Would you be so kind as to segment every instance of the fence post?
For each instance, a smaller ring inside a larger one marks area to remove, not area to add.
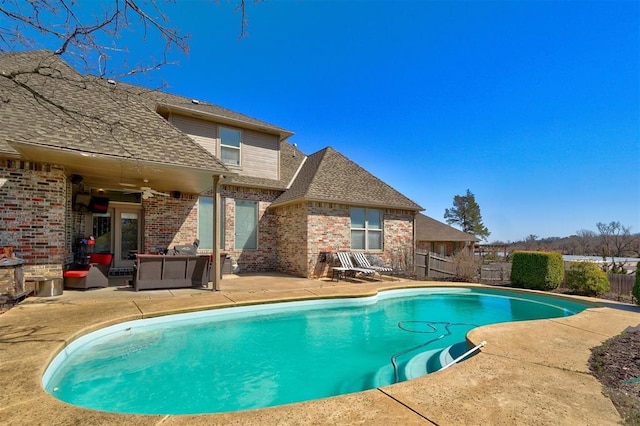
[[[426,264],[425,267],[426,273],[426,277],[430,277],[431,275],[430,270],[430,266],[431,252],[427,252],[427,254],[425,257]]]

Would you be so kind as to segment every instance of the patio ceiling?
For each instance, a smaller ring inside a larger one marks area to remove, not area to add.
[[[26,143],[9,142],[21,154],[23,159],[29,161],[43,161],[65,167],[67,176],[74,174],[82,176],[84,184],[89,187],[116,190],[137,189],[144,185],[163,192],[179,191],[185,193],[200,194],[213,187],[213,176],[219,174],[219,170],[210,170],[143,161],[127,158],[117,157],[69,150]]]

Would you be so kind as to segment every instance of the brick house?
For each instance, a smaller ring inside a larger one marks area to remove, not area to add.
[[[410,268],[414,247],[414,219],[422,208],[329,146],[308,156],[287,141],[293,132],[206,102],[78,73],[49,51],[0,54],[0,246],[13,246],[17,256],[25,260],[25,275],[61,276],[63,268],[86,250],[114,253],[112,270],[125,272],[132,267],[136,253],[153,253],[200,239],[199,252],[225,258],[239,272],[277,271],[305,277],[319,277],[328,273],[328,253],[338,250],[359,250],[378,257],[382,262]],[[89,247],[82,243],[92,236],[96,245]]]
[[[428,251],[443,256],[450,256],[466,248],[473,253],[475,244],[480,241],[477,237],[452,227],[420,213],[416,215],[415,222],[416,232],[415,237],[417,250]]]

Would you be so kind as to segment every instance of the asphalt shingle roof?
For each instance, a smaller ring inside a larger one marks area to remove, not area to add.
[[[220,161],[186,135],[174,127],[158,114],[137,94],[129,90],[131,86],[107,81],[91,76],[81,75],[48,50],[8,53],[0,55],[0,145],[0,153],[17,154],[9,142],[22,142],[72,151],[96,154],[207,170],[224,173],[228,170]]]
[[[206,102],[193,103],[191,99],[131,85],[79,74],[51,51],[0,53],[0,153],[19,155],[10,142],[27,143],[52,148],[205,170],[226,176],[223,184],[268,188],[284,191],[273,205],[284,204],[298,200],[321,201],[365,206],[411,210],[423,210],[418,205],[329,146],[307,157],[294,146],[282,140],[280,153],[280,179],[276,180],[243,176],[233,176],[222,162],[162,117],[155,111],[166,106],[229,120],[279,135],[283,139],[293,134],[287,130]]]
[[[403,209],[410,210],[423,210],[420,206],[349,159],[331,147],[327,147],[309,156],[304,163],[290,189],[277,198],[272,205],[281,205],[300,200],[330,202],[374,207]]]
[[[416,232],[416,241],[459,241],[463,242],[468,241],[480,241],[477,237],[464,232],[436,220],[423,214],[417,214],[415,224]]]
[[[150,107],[154,109],[158,107],[178,108],[182,111],[206,115],[220,119],[233,121],[245,126],[254,126],[259,128],[264,131],[281,135],[286,138],[294,133],[272,124],[219,106],[205,101],[189,98],[156,90],[151,90],[138,86],[131,85],[131,89],[134,90],[150,102]]]

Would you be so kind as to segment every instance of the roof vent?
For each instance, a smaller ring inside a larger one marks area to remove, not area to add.
[[[116,85],[116,81],[112,79],[108,79],[107,82],[108,84],[112,85]]]
[[[200,104],[200,101],[196,99],[192,99],[191,103],[192,101],[192,103],[197,105]]]

